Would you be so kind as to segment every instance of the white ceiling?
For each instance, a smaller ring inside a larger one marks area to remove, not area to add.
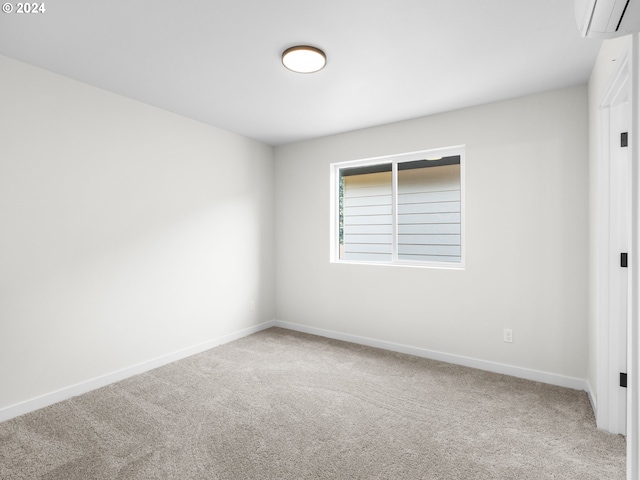
[[[539,92],[587,82],[601,42],[581,38],[574,19],[573,0],[96,0],[45,0],[45,14],[0,14],[0,53],[87,83],[273,145],[277,145]],[[297,44],[310,44],[324,49],[329,60],[325,70],[307,75],[290,72],[279,63],[282,50]]]

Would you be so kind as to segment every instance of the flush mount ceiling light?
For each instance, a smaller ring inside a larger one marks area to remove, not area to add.
[[[326,64],[326,54],[321,50],[311,46],[294,46],[284,51],[282,55],[282,62],[285,67],[293,72],[302,73],[313,73],[322,69]]]

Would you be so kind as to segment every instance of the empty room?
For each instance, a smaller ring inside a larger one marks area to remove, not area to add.
[[[0,478],[5,479],[640,479],[638,385],[639,183],[637,135],[640,130],[640,0],[353,0],[314,2],[308,0],[58,1],[23,3],[4,1],[0,18]]]

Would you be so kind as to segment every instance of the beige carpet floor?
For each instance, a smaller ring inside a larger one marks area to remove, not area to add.
[[[625,478],[625,438],[597,430],[587,396],[581,392],[409,356],[273,328],[189,358],[0,424],[0,479],[54,479],[75,480],[108,479],[334,479],[571,479],[621,480]]]

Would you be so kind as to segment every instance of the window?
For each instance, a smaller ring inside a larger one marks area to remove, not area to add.
[[[462,268],[464,256],[464,193],[463,185],[464,147],[452,147],[386,157],[331,164],[332,193],[331,260],[337,262],[353,262]]]

